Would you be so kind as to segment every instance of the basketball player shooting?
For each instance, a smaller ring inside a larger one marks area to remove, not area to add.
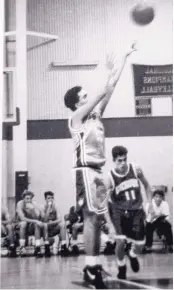
[[[102,215],[107,212],[106,200],[107,196],[106,189],[102,172],[102,168],[105,163],[105,138],[104,127],[101,119],[104,111],[110,99],[123,70],[127,59],[136,49],[135,42],[124,56],[119,67],[116,67],[115,58],[112,56],[107,59],[106,66],[108,70],[108,77],[106,83],[101,92],[101,93],[94,97],[89,99],[86,91],[81,86],[76,86],[67,91],[64,98],[65,106],[69,108],[73,113],[71,118],[69,120],[69,128],[74,144],[74,166],[76,193],[77,207],[82,208],[84,217],[84,242],[86,255],[85,260],[84,277],[84,281],[98,289],[105,289],[107,288],[104,282],[103,277],[104,272],[99,260],[100,240],[100,222]]]

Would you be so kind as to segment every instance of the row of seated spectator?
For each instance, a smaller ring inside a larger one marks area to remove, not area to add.
[[[45,256],[51,256],[50,245],[54,242],[53,237],[58,236],[59,238],[60,250],[58,253],[63,256],[72,255],[79,255],[79,250],[77,244],[77,238],[79,233],[83,233],[83,217],[82,212],[76,212],[75,207],[71,207],[69,214],[63,219],[59,209],[55,203],[54,197],[54,193],[50,191],[44,192],[45,202],[44,207],[39,207],[33,200],[34,194],[30,191],[26,190],[23,192],[22,199],[17,204],[16,211],[16,215],[15,219],[11,220],[8,210],[5,206],[2,206],[1,215],[1,237],[7,237],[8,245],[8,254],[11,258],[16,256],[16,249],[19,245],[19,256],[27,256],[26,247],[28,236],[35,236],[35,248],[34,255],[37,257],[42,257],[43,255],[41,248],[41,240],[44,241]],[[107,231],[103,221],[102,227],[107,246],[106,252],[112,249],[112,243],[110,243],[105,232]],[[115,246],[115,242],[113,246]]]
[[[51,256],[50,245],[54,242],[53,237],[59,235],[60,250],[58,253],[63,256],[72,255],[79,255],[78,239],[78,235],[83,233],[83,215],[81,211],[77,211],[74,206],[71,207],[68,214],[63,219],[58,208],[55,203],[54,198],[54,193],[50,191],[44,192],[45,201],[45,205],[40,209],[33,200],[34,195],[31,191],[25,190],[23,194],[23,199],[17,203],[16,216],[14,220],[12,221],[6,207],[2,206],[1,217],[1,235],[7,237],[8,243],[8,254],[12,257],[16,256],[16,247],[19,246],[19,256],[26,256],[26,237],[33,235],[35,236],[35,250],[34,254],[37,258],[43,256],[41,249],[41,238],[44,242],[44,256]],[[164,236],[167,246],[169,252],[173,252],[173,239],[172,228],[169,219],[169,208],[168,204],[164,199],[164,192],[159,190],[155,190],[151,205],[147,204],[146,207],[146,242],[144,252],[149,252],[152,250],[153,238],[153,233],[157,230],[159,236]],[[101,222],[101,227],[102,233],[101,237],[105,245],[104,254],[114,254],[116,242],[108,237],[109,228],[104,219]],[[58,244],[56,246],[58,249]]]
[[[34,255],[38,257],[42,257],[41,246],[41,238],[43,238],[45,247],[45,256],[51,256],[50,247],[50,240],[49,238],[54,236],[59,235],[59,239],[61,244],[60,254],[65,256],[69,253],[67,245],[66,234],[66,227],[59,210],[55,203],[54,198],[54,193],[50,191],[44,192],[45,202],[44,207],[39,207],[33,200],[34,194],[30,191],[26,190],[23,192],[22,199],[17,203],[16,212],[16,216],[13,222],[10,218],[7,208],[2,207],[1,215],[1,230],[2,236],[8,235],[9,246],[8,248],[9,252],[9,256],[16,256],[16,246],[20,245],[19,252],[20,256],[26,256],[26,237],[31,236],[35,236],[35,250]]]

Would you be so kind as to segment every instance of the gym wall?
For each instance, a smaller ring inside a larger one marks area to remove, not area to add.
[[[79,84],[84,86],[88,92],[90,96],[94,95],[103,84],[105,79],[105,73],[104,66],[106,54],[111,52],[115,53],[118,60],[136,39],[138,51],[131,56],[128,60],[125,68],[106,111],[105,117],[135,117],[134,98],[133,76],[131,64],[134,63],[154,65],[172,63],[172,4],[170,0],[159,0],[153,1],[156,8],[156,17],[153,22],[145,27],[138,26],[133,23],[129,17],[131,8],[137,2],[134,0],[121,0],[117,1],[113,0],[75,0],[71,1],[61,0],[57,1],[51,0],[30,0],[28,3],[28,30],[33,30],[39,32],[51,33],[59,36],[60,39],[46,45],[36,46],[47,41],[36,37],[28,36],[28,44],[29,48],[28,55],[28,120],[47,119],[63,119],[68,117],[69,112],[64,106],[63,97],[67,89],[75,85]],[[71,61],[99,61],[101,66],[94,68],[63,69],[50,67],[51,62],[66,62]],[[165,114],[171,114],[170,111]]]

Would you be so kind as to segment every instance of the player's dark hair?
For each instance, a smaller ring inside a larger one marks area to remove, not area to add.
[[[75,206],[71,206],[69,211],[70,213],[74,213],[75,211]]]
[[[26,189],[26,190],[23,191],[22,196],[23,198],[28,195],[29,197],[30,195],[32,199],[34,197],[34,193]]]
[[[153,198],[155,195],[159,195],[163,198],[161,199],[164,199],[164,191],[162,190],[155,190],[153,193]]]
[[[46,196],[50,196],[54,197],[54,193],[50,191],[46,191],[44,194],[45,199],[48,197]]]
[[[73,111],[75,111],[77,109],[75,105],[76,105],[76,104],[79,100],[78,92],[79,93],[81,91],[82,87],[80,86],[76,86],[72,88],[67,91],[64,97],[64,100],[65,106]]]
[[[121,146],[116,146],[112,148],[112,155],[114,162],[115,160],[118,156],[120,156],[127,155],[128,151],[125,147]]]

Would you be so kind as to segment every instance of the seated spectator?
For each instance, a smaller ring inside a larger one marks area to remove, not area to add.
[[[40,215],[41,213],[38,207],[33,201],[34,194],[31,191],[25,190],[22,195],[23,199],[18,202],[16,211],[17,215],[17,219],[19,222],[19,237],[20,249],[20,253],[21,257],[26,255],[26,251],[25,246],[26,239],[29,235],[33,235],[35,236],[36,244],[34,255],[37,257],[41,257],[42,256],[41,249],[41,231],[43,227],[43,224],[40,219]]]
[[[152,204],[150,207],[149,202],[146,206],[146,237],[145,252],[150,252],[153,242],[153,234],[156,229],[162,235],[165,237],[169,252],[173,252],[173,238],[172,229],[171,225],[169,221],[169,207],[168,203],[164,200],[164,192],[161,190],[156,190],[153,195]]]
[[[78,238],[78,234],[83,232],[83,215],[82,211],[78,211],[77,213],[75,206],[72,206],[69,211],[69,214],[66,215],[65,218],[67,228],[72,236],[71,244],[72,252],[70,252],[74,255],[78,255],[79,253],[79,249],[77,243]]]
[[[61,215],[59,210],[55,203],[54,198],[54,193],[50,191],[48,191],[44,193],[45,200],[45,204],[42,210],[42,220],[44,224],[44,231],[45,251],[45,256],[47,256],[47,257],[51,256],[50,247],[49,237],[54,237],[52,236],[60,235],[59,236],[61,243],[61,249],[60,254],[63,256],[67,256],[69,253],[67,246],[66,235],[66,228],[64,224],[63,223]]]
[[[7,237],[8,243],[8,253],[9,257],[16,257],[16,249],[14,237],[14,229],[11,218],[10,217],[7,207],[5,207],[2,203],[1,206],[1,237]]]

